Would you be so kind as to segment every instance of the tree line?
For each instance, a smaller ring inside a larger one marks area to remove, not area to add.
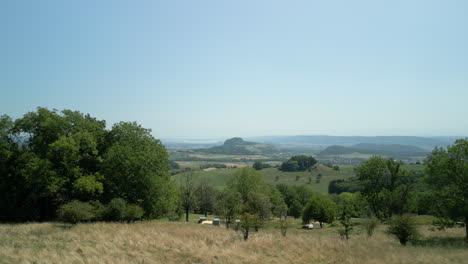
[[[15,120],[6,115],[0,116],[0,221],[42,221],[56,219],[60,207],[73,201],[78,201],[93,205],[93,211],[110,204],[113,199],[121,199],[123,203],[140,207],[144,212],[144,217],[153,218],[174,214],[178,208],[179,198],[177,187],[170,177],[168,155],[163,144],[151,135],[151,130],[142,127],[134,122],[120,122],[107,129],[106,122],[76,111],[67,110],[59,111],[39,107],[36,111],[30,112]],[[75,202],[74,206],[82,206]]]

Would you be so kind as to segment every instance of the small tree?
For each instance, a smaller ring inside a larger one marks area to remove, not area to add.
[[[336,205],[330,198],[323,196],[318,195],[314,195],[308,202],[305,207],[302,215],[303,223],[306,224],[310,222],[313,219],[319,222],[322,229],[323,227],[323,223],[332,223],[335,218],[336,210]]]
[[[418,236],[418,232],[413,220],[410,216],[402,215],[404,216],[398,216],[393,218],[390,222],[389,228],[388,229],[388,233],[396,236],[399,240],[401,244],[401,245],[406,246],[407,242],[416,239]]]
[[[78,222],[90,220],[94,217],[93,211],[94,207],[88,203],[75,200],[61,206],[58,210],[58,218],[64,222],[73,224],[77,224]]]
[[[348,201],[344,201],[344,202],[340,207],[340,213],[339,220],[343,228],[339,230],[341,237],[347,240],[348,240],[350,234],[353,229],[353,224],[351,221],[351,217],[354,212],[354,209],[352,205]]]
[[[237,192],[226,190],[218,194],[217,201],[215,208],[216,214],[224,219],[226,224],[226,228],[229,228],[231,223],[240,212],[242,208],[242,202],[241,195]]]
[[[198,209],[199,207],[201,213],[205,215],[206,218],[208,216],[208,212],[213,212],[216,198],[218,191],[205,180],[204,180],[199,183],[199,189],[197,197],[198,203]]]
[[[279,227],[282,235],[285,236],[286,236],[287,232],[287,229],[291,226],[291,222],[287,219],[287,215],[288,209],[285,203],[282,206],[278,208],[279,223]]]
[[[181,182],[180,188],[180,192],[182,204],[182,206],[185,211],[185,219],[187,223],[189,220],[189,214],[195,205],[196,201],[196,195],[197,195],[199,191],[199,187],[196,185],[195,180],[195,175],[191,172],[185,174]]]
[[[289,209],[289,215],[295,217],[293,218],[297,218],[301,217],[303,209],[303,207],[298,200],[293,200],[293,201],[290,208]]]
[[[244,213],[241,217],[239,224],[239,227],[243,233],[243,236],[244,240],[248,240],[249,235],[249,231],[253,228],[257,230],[261,224],[258,216],[254,214],[246,213]]]
[[[372,218],[365,222],[363,225],[364,228],[368,237],[371,237],[374,233],[375,230],[379,224],[379,222],[377,218],[373,217]]]

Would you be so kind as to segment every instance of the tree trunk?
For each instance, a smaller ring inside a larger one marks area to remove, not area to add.
[[[187,209],[185,210],[186,216],[186,222],[189,222],[189,209]]]
[[[247,228],[244,232],[244,238],[245,242],[247,239],[248,241],[249,231]]]
[[[206,218],[208,214],[207,215],[207,211],[206,210],[204,214],[205,216]]]
[[[319,222],[320,223],[320,227],[322,230],[323,226],[323,222]]]

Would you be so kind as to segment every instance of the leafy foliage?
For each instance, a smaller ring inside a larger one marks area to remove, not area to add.
[[[169,168],[168,156],[163,145],[151,136],[150,131],[135,123],[120,122],[110,130],[106,129],[106,122],[76,111],[67,110],[59,111],[39,107],[35,112],[30,112],[15,121],[6,116],[0,117],[0,221],[52,220],[56,217],[57,205],[64,204],[74,200],[85,201],[95,200],[105,203],[117,197],[122,197],[130,203],[143,205],[148,218],[160,217],[174,211],[178,203],[178,194],[168,172]]]
[[[386,159],[378,156],[375,156],[355,168],[355,171],[360,183],[363,187],[362,193],[366,199],[372,211],[378,218],[383,219],[389,218],[394,214],[402,214],[411,210],[412,193],[413,187],[409,173],[400,168],[402,162],[397,162],[390,158]]]
[[[388,230],[387,230],[389,234],[395,235],[397,237],[401,244],[405,246],[407,242],[415,239],[419,236],[418,233],[417,229],[411,217],[406,215],[402,215],[404,216],[397,216],[392,219],[391,220],[389,224]]]
[[[105,210],[105,219],[111,221],[120,221],[124,219],[126,213],[127,207],[127,203],[124,199],[120,198],[115,198],[110,201]]]
[[[282,164],[280,168],[281,171],[303,171],[307,170],[311,167],[317,163],[316,159],[310,156],[302,155],[298,155],[300,156],[295,156],[291,157],[288,161],[282,163]]]
[[[305,207],[302,215],[302,219],[304,223],[308,223],[312,220],[317,220],[320,224],[321,228],[323,227],[323,223],[332,223],[335,218],[337,208],[335,203],[328,197],[319,195],[313,195],[307,203]]]
[[[124,219],[128,222],[136,221],[137,220],[141,219],[144,214],[144,210],[140,206],[132,204],[128,204],[125,210],[125,214]]]
[[[449,218],[453,221],[464,221],[468,224],[468,139],[458,139],[454,145],[445,148],[435,148],[433,152],[428,157],[425,162],[427,166],[426,173],[427,174],[426,181],[431,187],[433,192],[437,198],[433,202],[436,214],[440,216]],[[466,225],[466,237],[468,240],[468,225]]]
[[[75,224],[79,222],[84,221],[91,220],[95,215],[93,214],[94,210],[93,206],[88,203],[74,200],[61,206],[58,211],[58,218],[62,221],[68,223]]]
[[[271,168],[271,165],[270,164],[259,161],[258,161],[254,162],[254,163],[252,167],[256,170],[261,170],[265,168]]]

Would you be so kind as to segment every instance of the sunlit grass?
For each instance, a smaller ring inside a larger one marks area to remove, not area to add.
[[[221,227],[197,225],[193,223],[142,222],[133,224],[109,223],[79,224],[75,226],[54,223],[7,225],[0,225],[0,263],[468,263],[468,249],[463,241],[463,228],[434,232],[428,231],[427,226],[419,226],[423,236],[418,244],[405,247],[400,246],[398,241],[384,232],[385,226],[380,226],[375,235],[369,238],[356,227],[357,234],[352,235],[349,241],[340,240],[336,228],[328,228],[313,230],[290,229],[287,236],[283,237],[278,230],[270,228],[253,234],[247,242],[243,242],[241,233]]]

